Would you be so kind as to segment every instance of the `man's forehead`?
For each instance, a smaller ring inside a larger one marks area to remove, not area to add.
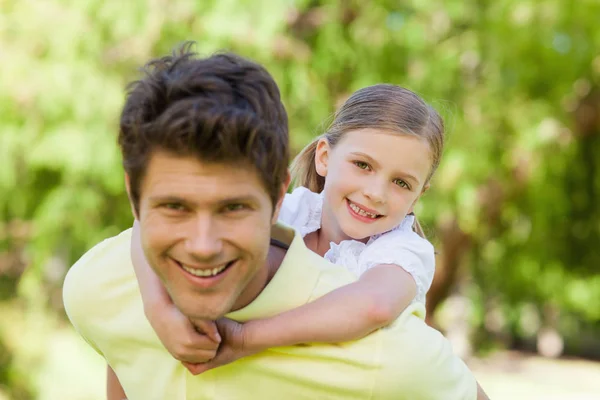
[[[206,163],[192,156],[181,156],[163,152],[156,152],[149,160],[144,178],[142,182],[142,193],[144,197],[168,196],[191,197],[230,197],[249,196],[269,196],[254,168],[234,163],[229,164],[221,163]]]

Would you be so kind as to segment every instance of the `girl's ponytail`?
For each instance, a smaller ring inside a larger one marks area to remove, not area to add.
[[[413,225],[412,227],[414,232],[424,239],[427,239],[422,227],[418,220],[416,216],[415,216]]]
[[[317,173],[315,165],[315,158],[317,145],[321,137],[317,137],[300,152],[294,159],[291,165],[291,174],[294,179],[294,188],[302,186],[315,193],[319,193],[324,189],[325,179]]]

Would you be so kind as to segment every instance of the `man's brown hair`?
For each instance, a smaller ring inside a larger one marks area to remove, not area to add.
[[[278,201],[281,185],[287,176],[289,153],[288,120],[277,85],[269,73],[260,65],[230,53],[216,54],[207,58],[198,58],[193,49],[193,42],[187,42],[169,56],[152,60],[143,67],[144,77],[130,84],[120,121],[119,144],[122,152],[124,168],[130,179],[130,193],[136,212],[139,213],[140,188],[150,157],[155,150],[167,151],[182,156],[195,156],[202,162],[227,163],[255,168],[274,204]]]

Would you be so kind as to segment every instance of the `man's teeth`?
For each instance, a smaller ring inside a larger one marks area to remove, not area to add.
[[[191,268],[181,264],[182,268],[186,271],[193,275],[201,277],[205,277],[214,276],[218,274],[224,270],[227,266],[229,264],[223,264],[222,266],[211,269],[201,269]]]
[[[350,204],[350,208],[358,214],[362,216],[368,217],[373,219],[378,217],[378,215],[367,212],[363,210],[359,207],[353,203],[348,203]]]

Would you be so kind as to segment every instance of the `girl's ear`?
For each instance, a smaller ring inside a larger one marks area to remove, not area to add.
[[[315,153],[315,166],[317,174],[322,177],[326,177],[327,173],[328,163],[331,149],[328,142],[324,137],[318,141]]]

